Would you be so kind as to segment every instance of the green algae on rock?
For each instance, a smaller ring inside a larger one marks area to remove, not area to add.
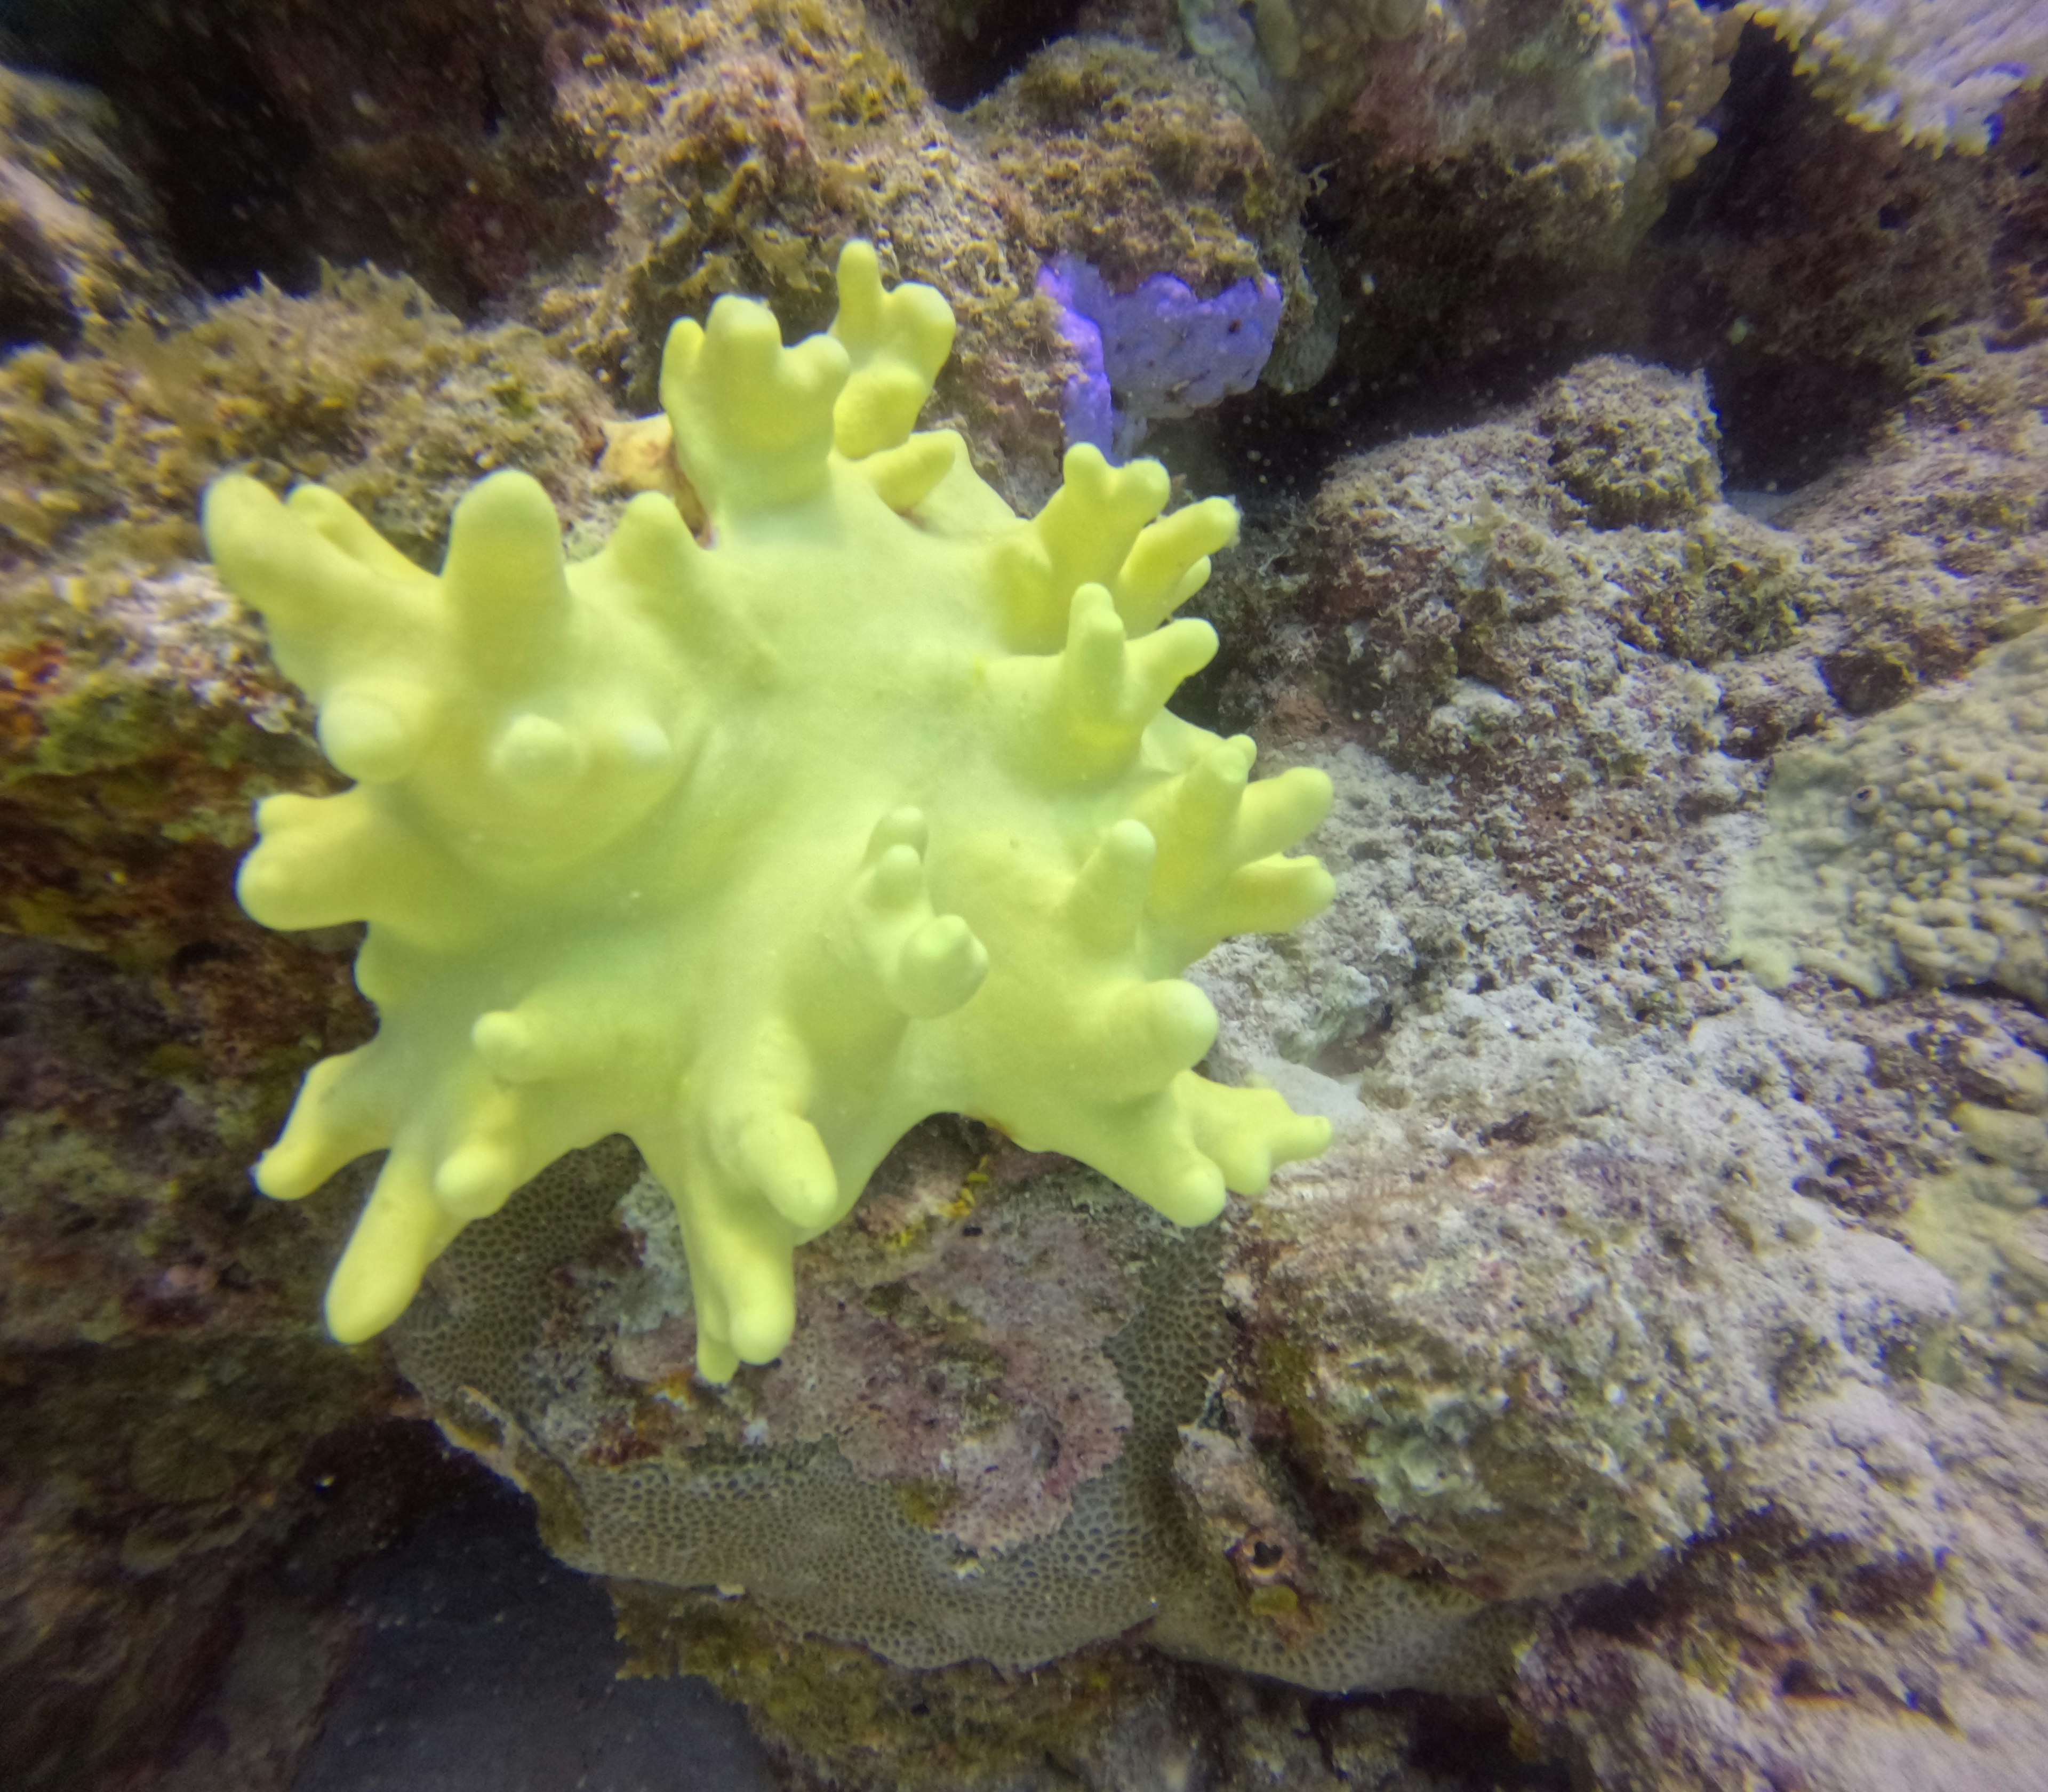
[[[68,84],[0,68],[0,236],[9,250],[0,266],[0,341],[69,344],[87,327],[152,314],[190,296],[187,281],[165,246],[165,219],[160,199],[119,153],[115,114],[99,95]]]
[[[1982,153],[1996,137],[1999,111],[2022,85],[2038,86],[2048,70],[2048,25],[2026,0],[1972,0],[1910,6],[1899,0],[1858,0],[1851,6],[1804,0],[1748,0],[1737,12],[1771,28],[1799,51],[1798,71],[1813,82],[1816,90],[1852,122],[1867,130],[1895,132],[1910,142]]]
[[[390,536],[417,554],[439,550],[454,497],[483,471],[519,466],[580,510],[600,488],[591,467],[611,410],[595,386],[549,354],[537,332],[514,324],[467,332],[412,281],[367,270],[326,272],[316,293],[292,297],[268,285],[221,302],[202,319],[161,331],[139,322],[94,328],[72,353],[27,348],[0,363],[0,574],[15,588],[38,577],[86,577],[88,590],[202,554],[196,514],[200,493],[216,474],[236,467],[280,480],[330,477]]]
[[[256,797],[328,775],[306,749],[301,700],[277,678],[251,620],[184,562],[202,552],[196,506],[207,481],[235,465],[281,480],[327,476],[414,553],[437,553],[454,495],[492,466],[525,467],[580,514],[601,511],[609,482],[592,467],[610,410],[592,382],[549,355],[535,332],[508,325],[468,332],[409,281],[367,271],[329,274],[319,293],[301,299],[266,287],[219,304],[207,318],[161,332],[140,322],[93,329],[71,353],[30,347],[0,363],[0,807],[17,845],[0,870],[0,895],[19,931],[157,964],[215,928],[222,867],[250,839],[250,809]]]
[[[1543,0],[1499,5],[1360,6],[1349,0],[1294,0],[1302,47],[1294,72],[1262,86],[1297,165],[1317,170],[1317,193],[1309,208],[1344,274],[1324,296],[1345,318],[1337,366],[1379,393],[1411,390],[1431,376],[1454,381],[1482,367],[1501,373],[1553,356],[1562,342],[1600,340],[1586,329],[1588,292],[1613,279],[1663,209],[1669,191],[1714,141],[1702,123],[1724,91],[1736,33],[1732,17],[1679,3],[1562,7]],[[1412,28],[1387,31],[1391,12]]]
[[[1980,1371],[1992,1388],[2004,1387],[2036,1401],[2048,1387],[2048,1215],[2042,1210],[2048,1193],[2048,1129],[2038,1116],[1960,1104],[1953,1116],[1972,1146],[1972,1160],[1918,1185],[1902,1224],[1915,1251],[1937,1266],[1957,1288],[1957,1344],[1965,1364]]]

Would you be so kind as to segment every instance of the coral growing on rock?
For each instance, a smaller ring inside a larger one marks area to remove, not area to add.
[[[159,334],[141,323],[95,330],[70,354],[31,347],[0,364],[0,816],[13,847],[0,866],[0,899],[16,929],[154,967],[215,936],[224,868],[250,839],[249,807],[257,796],[325,775],[298,734],[299,700],[273,678],[254,624],[185,562],[202,549],[196,509],[206,481],[232,464],[278,479],[326,477],[411,553],[436,553],[455,496],[491,466],[522,467],[582,514],[598,510],[606,483],[591,467],[608,408],[589,380],[546,355],[536,333],[509,324],[467,333],[412,283],[365,271],[329,277],[318,293],[294,299],[268,287],[223,303],[204,320]]]
[[[1232,103],[1223,85],[1189,62],[1115,40],[1078,37],[1053,44],[968,115],[969,134],[1030,204],[1026,228],[1041,254],[1069,254],[1100,269],[1111,288],[1127,291],[1163,269],[1207,297],[1236,281],[1275,274],[1286,302],[1286,332],[1305,324],[1311,306],[1301,269],[1300,208],[1309,185]]]
[[[562,105],[600,153],[616,221],[602,256],[564,268],[534,295],[534,310],[559,343],[636,409],[653,405],[664,336],[671,320],[730,292],[762,298],[796,331],[823,325],[830,316],[832,256],[852,236],[873,239],[891,277],[943,281],[960,330],[937,398],[940,422],[964,428],[991,482],[1015,504],[1040,502],[1056,483],[1060,447],[1049,337],[1018,339],[1017,327],[1045,252],[1018,242],[1024,196],[997,176],[950,115],[933,106],[898,51],[854,0],[810,0],[798,6],[716,0],[704,6],[658,5],[609,20],[564,87]]]
[[[233,466],[276,479],[327,478],[410,553],[433,553],[444,542],[448,509],[463,488],[493,467],[519,466],[580,511],[599,488],[590,469],[610,408],[592,383],[548,354],[536,332],[510,324],[468,333],[413,281],[363,270],[325,275],[313,293],[295,298],[266,285],[219,304],[204,318],[160,332],[141,323],[93,331],[74,353],[26,348],[0,364],[0,577],[60,607],[76,576],[98,591],[200,553],[197,500],[209,479]]]
[[[1121,460],[1142,440],[1149,419],[1185,417],[1252,387],[1270,355],[1282,311],[1281,290],[1268,275],[1238,281],[1209,299],[1200,299],[1177,277],[1154,273],[1128,293],[1112,293],[1092,266],[1065,255],[1040,271],[1038,289],[1058,306],[1061,332],[1083,371],[1069,380],[1062,413],[1069,443],[1087,442]]]
[[[1361,6],[1341,0],[1296,5],[1302,41],[1297,72],[1270,84],[1295,155],[1320,176],[1306,212],[1344,272],[1318,295],[1344,316],[1339,362],[1376,393],[1401,392],[1438,374],[1521,368],[1570,343],[1596,341],[1587,291],[1615,274],[1662,210],[1669,190],[1714,141],[1702,123],[1725,88],[1736,21],[1693,5],[1562,6],[1548,0],[1482,6]],[[1388,14],[1402,14],[1413,29],[1387,35]]]
[[[1913,395],[1865,454],[1806,486],[1779,511],[1777,521],[1806,539],[1816,603],[1840,618],[1816,645],[1816,662],[1833,702],[1850,716],[1868,715],[1900,702],[1922,685],[1961,673],[1984,648],[2026,626],[2048,574],[2048,485],[2045,485],[2038,416],[2048,398],[2048,344],[1999,349],[1979,330],[1961,327],[1924,337]]]
[[[1938,983],[1995,983],[2038,1003],[2048,999],[2048,944],[2040,914],[2048,893],[2048,758],[2042,739],[2048,716],[2048,638],[2031,634],[1989,655],[1960,690],[1932,694],[1870,721],[1851,741],[1810,747],[1780,760],[1771,790],[1771,836],[1731,895],[1731,943],[1767,983],[1782,987],[1798,967],[1824,972],[1876,995],[1914,979]]]
[[[285,929],[370,922],[356,977],[384,1015],[376,1041],[316,1069],[258,1179],[267,1193],[296,1199],[367,1150],[391,1149],[327,1299],[336,1336],[365,1338],[395,1319],[440,1250],[564,1150],[627,1131],[677,1199],[692,1269],[701,1372],[716,1381],[781,1352],[794,1324],[792,1251],[844,1216],[891,1142],[928,1113],[954,1108],[988,1116],[1034,1148],[1064,1147],[1182,1224],[1200,1224],[1327,1138],[1268,1091],[1223,1088],[1193,1073],[1213,1038],[1213,1014],[1178,972],[1229,933],[1294,926],[1328,898],[1321,865],[1282,855],[1321,818],[1328,786],[1307,770],[1247,788],[1252,743],[1221,740],[1165,712],[1165,699],[1216,650],[1206,623],[1169,620],[1236,529],[1232,506],[1211,500],[1156,521],[1169,488],[1157,463],[1113,471],[1092,448],[1072,450],[1062,491],[1027,524],[975,476],[951,433],[911,432],[953,336],[950,311],[931,288],[882,289],[874,250],[856,242],[842,256],[833,332],[786,348],[765,308],[732,299],[672,332],[662,388],[681,467],[711,515],[712,546],[699,548],[668,498],[643,493],[602,554],[568,565],[545,492],[521,474],[487,479],[458,506],[443,574],[425,575],[327,488],[301,487],[287,509],[251,479],[219,481],[207,499],[208,537],[227,579],[263,612],[281,665],[313,694],[327,756],[358,785],[338,797],[270,798],[238,887],[257,918]]]
[[[612,426],[607,388],[651,405],[668,320],[730,289],[770,299],[792,335],[824,324],[849,236],[875,238],[882,273],[948,286],[961,324],[929,418],[972,442],[827,462],[868,481],[828,485],[901,546],[909,588],[968,538],[1034,537],[1069,371],[1037,270],[1061,253],[1128,289],[1157,269],[1202,297],[1267,269],[1286,290],[1262,387],[1208,424],[1164,432],[1179,471],[1262,498],[1251,546],[1220,563],[1229,657],[1182,688],[1193,721],[1256,734],[1263,762],[1331,779],[1325,914],[1282,935],[1242,935],[1187,968],[1216,1013],[1203,1073],[1327,1116],[1337,1134],[1212,1229],[1188,1233],[1049,1153],[1028,1153],[975,1119],[914,1127],[856,1207],[799,1251],[778,1361],[707,1385],[696,1328],[716,1278],[693,1276],[671,1197],[623,1139],[545,1171],[430,1266],[392,1346],[449,1433],[530,1491],[565,1557],[615,1579],[634,1671],[696,1672],[745,1701],[793,1783],[1162,1792],[1797,1782],[1818,1792],[2032,1785],[2046,1747],[2036,1415],[2048,1356],[2032,889],[1985,892],[2038,782],[2024,729],[1929,790],[1876,766],[1903,834],[1961,863],[1938,880],[1893,840],[1879,935],[1883,993],[1793,977],[1780,990],[1719,951],[1720,906],[1775,806],[1797,805],[1795,746],[1953,745],[1981,688],[2024,657],[2047,544],[2040,416],[2042,192],[2038,95],[2006,97],[1984,157],[1941,156],[1828,109],[1860,48],[1811,37],[1823,97],[1747,33],[1727,106],[1716,107],[1741,10],[1682,0],[710,0],[509,12],[493,0],[401,0],[384,37],[304,1],[119,9],[110,56],[203,23],[117,95],[135,180],[86,104],[43,91],[15,106],[0,304],[60,352],[0,372],[0,1751],[51,1785],[157,1771],[246,1616],[239,1658],[323,1638],[316,1680],[350,1621],[293,1624],[248,1579],[367,1459],[395,1384],[311,1334],[316,1284],[370,1167],[293,1208],[251,1200],[242,1170],[308,1062],[367,1036],[350,929],[266,933],[232,906],[250,801],[336,779],[252,619],[187,563],[198,486],[228,467],[326,481],[414,562],[433,565],[479,474],[516,467],[568,522],[571,590],[603,584],[621,553],[592,553],[625,511],[702,576],[765,551],[703,428]],[[816,941],[827,995],[930,994],[909,942],[972,979],[938,804],[859,790],[810,833],[778,920],[745,855],[807,816],[760,793],[774,767],[751,734],[707,735],[692,801],[738,759],[752,797],[704,888],[737,877],[740,914]],[[478,622],[476,785],[544,787],[581,747],[646,753],[623,702],[525,702],[507,721],[504,664],[525,637]],[[631,1065],[654,1062],[717,1172],[775,1157],[636,1030],[603,1097],[631,1096]],[[338,690],[319,720],[327,746],[372,772],[406,745],[409,693]],[[524,991],[479,972],[444,1062],[486,1041],[515,1071]],[[316,278],[322,251],[398,257],[430,288],[549,335],[439,314],[409,280]],[[1061,880],[1115,836],[1128,789],[1112,775],[1066,816]],[[898,634],[867,661],[898,717],[946,714]],[[1036,639],[986,654],[995,671],[1082,661],[1058,601]],[[258,266],[304,296],[200,301],[156,244],[223,285]],[[260,1776],[242,1737],[188,1755],[166,1784]],[[730,695],[723,649],[693,651],[671,720]],[[832,626],[747,662],[859,661]],[[933,817],[863,866],[868,824],[913,800]],[[329,505],[325,519],[415,595],[432,592]],[[123,327],[119,307],[175,291],[178,327]],[[1806,841],[1800,876],[1856,881],[1831,838]],[[1397,441],[1390,393],[1412,380],[1429,429]],[[663,684],[665,646],[618,673],[633,702]],[[2015,69],[1956,64],[1979,113]],[[893,398],[914,403],[929,356],[898,355]],[[948,789],[981,738],[965,730],[927,784]],[[1341,317],[1347,375],[1291,403],[1327,365]],[[1725,134],[1652,240],[1670,184]]]
[[[1957,1288],[1958,1344],[1966,1359],[1975,1359],[1995,1381],[2036,1401],[2048,1387],[2048,1126],[2041,1111],[2048,1103],[2048,1061],[2031,1052],[1979,1049],[1968,1053],[1969,1066],[2003,1087],[2011,1105],[1958,1102],[1949,1115],[1969,1144],[1970,1157],[1954,1169],[1917,1185],[1903,1224],[1916,1251],[1940,1267]]]
[[[1174,1478],[1186,1427],[1200,1424],[1223,1345],[1213,1234],[1178,1232],[1080,1169],[1002,1152],[981,1164],[962,1142],[926,1132],[892,1160],[873,1200],[798,1259],[798,1329],[782,1360],[712,1390],[691,1379],[687,1335],[693,1299],[671,1205],[618,1142],[563,1161],[525,1198],[463,1234],[440,1260],[394,1333],[400,1363],[450,1432],[534,1494],[550,1546],[584,1569],[662,1588],[716,1587],[747,1604],[735,1627],[778,1626],[859,1643],[892,1663],[929,1668],[978,1659],[1014,1672],[1145,1626],[1169,1651],[1325,1689],[1406,1685],[1476,1692],[1497,1685],[1527,1626],[1524,1613],[1320,1546],[1286,1571],[1294,1600],[1258,1599],[1232,1566],[1227,1540],[1185,1507]],[[990,1279],[1026,1267],[1043,1284],[1016,1298],[1030,1337],[1000,1317]]]
[[[0,68],[0,239],[8,247],[0,269],[0,344],[72,342],[85,325],[145,313],[184,296],[184,283],[163,246],[164,219],[157,198],[113,147],[114,115],[98,95]]]
[[[1571,910],[1579,944],[1596,952],[1648,921],[1696,910],[1674,837],[1697,815],[1736,805],[1753,771],[1712,747],[1729,656],[1769,650],[1788,639],[1809,585],[1798,544],[1720,502],[1715,422],[1700,384],[1618,359],[1600,359],[1542,390],[1527,405],[1451,435],[1409,440],[1338,464],[1302,516],[1288,557],[1305,572],[1278,613],[1262,576],[1218,598],[1233,657],[1208,692],[1226,727],[1277,709],[1294,728],[1358,743],[1404,768],[1453,774],[1476,851],[1500,859],[1525,890]]]
[[[1817,91],[1854,122],[1870,130],[1895,130],[1910,142],[1981,152],[1993,141],[2000,109],[2023,83],[2038,85],[2048,71],[2048,23],[2031,0],[1942,0],[1915,6],[1906,0],[1752,0],[1738,10],[1770,26],[1799,50],[1798,70],[1813,81]]]

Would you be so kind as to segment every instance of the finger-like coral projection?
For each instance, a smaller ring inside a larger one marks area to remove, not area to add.
[[[765,307],[731,297],[669,334],[660,386],[679,464],[710,518],[704,545],[661,492],[636,497],[602,553],[571,564],[542,487],[517,471],[484,479],[458,505],[440,576],[413,566],[332,491],[303,485],[283,504],[245,476],[218,481],[206,502],[207,537],[225,581],[263,615],[279,666],[316,700],[322,747],[355,786],[335,797],[269,798],[239,889],[250,914],[279,929],[368,921],[355,975],[382,1022],[369,1045],[316,1066],[256,1180],[267,1195],[298,1198],[360,1154],[390,1153],[328,1292],[330,1328],[356,1340],[390,1324],[450,1239],[568,1150],[623,1132],[675,1198],[691,1270],[700,1373],[715,1381],[778,1355],[793,1325],[793,1250],[844,1216],[890,1145],[926,1115],[960,1111],[1091,1164],[1179,1224],[1198,1224],[1328,1136],[1269,1091],[1218,1087],[1196,1074],[1217,1017],[1181,971],[1228,933],[1290,929],[1328,902],[1332,882],[1316,860],[1283,856],[1327,812],[1328,781],[1309,769],[1248,783],[1254,748],[1174,718],[1166,699],[1216,648],[1206,623],[1170,619],[1236,532],[1234,507],[1212,498],[1162,517],[1169,479],[1156,462],[1112,469],[1092,447],[1069,453],[1063,488],[1026,522],[975,475],[957,435],[912,429],[952,343],[952,312],[930,287],[883,288],[874,250],[856,242],[841,257],[836,324],[789,347]]]

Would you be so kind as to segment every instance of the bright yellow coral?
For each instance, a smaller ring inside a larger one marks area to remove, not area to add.
[[[1217,1026],[1210,1003],[1177,973],[1228,933],[1289,929],[1326,906],[1333,886],[1316,860],[1283,856],[1327,812],[1328,780],[1308,769],[1247,785],[1254,748],[1172,717],[1164,703],[1216,646],[1206,623],[1168,620],[1236,532],[1234,508],[1213,498],[1161,518],[1169,480],[1155,462],[1113,469],[1088,447],[1069,454],[1063,488],[1028,522],[975,475],[956,434],[911,432],[953,335],[950,309],[929,287],[883,288],[873,249],[855,242],[842,255],[833,328],[787,348],[764,307],[732,297],[670,332],[660,387],[680,464],[712,519],[701,546],[666,495],[643,492],[595,557],[565,564],[558,521],[540,485],[516,471],[485,479],[458,506],[440,576],[412,565],[332,491],[303,485],[283,505],[251,479],[225,477],[208,495],[206,534],[224,580],[264,616],[279,666],[317,702],[322,747],[355,786],[338,796],[270,797],[239,886],[250,913],[279,929],[369,922],[355,975],[382,1022],[370,1045],[316,1066],[256,1180],[267,1195],[298,1198],[362,1153],[390,1152],[328,1293],[334,1335],[361,1340],[395,1320],[448,1242],[563,1152],[626,1133],[674,1197],[688,1256],[705,1377],[776,1357],[793,1327],[793,1250],[842,1217],[892,1142],[927,1114],[957,1110],[1090,1163],[1178,1223],[1200,1224],[1328,1137],[1270,1092],[1220,1088],[1193,1073]]]

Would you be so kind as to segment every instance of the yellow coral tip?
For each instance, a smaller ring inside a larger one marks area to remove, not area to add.
[[[378,1266],[352,1266],[347,1258],[330,1282],[324,1303],[324,1317],[329,1333],[340,1344],[352,1344],[364,1342],[385,1331],[403,1314],[417,1290],[418,1278],[386,1273]]]
[[[700,1333],[696,1352],[695,1372],[700,1380],[716,1387],[731,1383],[739,1365],[739,1357],[728,1343],[705,1338]]]
[[[1221,1171],[1207,1162],[1187,1168],[1154,1200],[1154,1207],[1169,1220],[1186,1228],[1208,1224],[1222,1212],[1228,1202],[1228,1192]]]
[[[322,749],[336,768],[351,778],[367,783],[392,782],[407,775],[417,761],[421,742],[391,705],[371,696],[343,693],[322,708],[316,731]]]

